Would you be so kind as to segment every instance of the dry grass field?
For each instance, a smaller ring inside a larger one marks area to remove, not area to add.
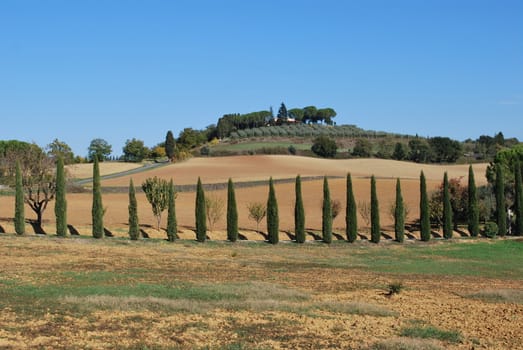
[[[60,238],[28,236],[20,237],[0,234],[0,253],[3,258],[0,279],[0,348],[9,349],[351,349],[523,349],[523,299],[521,255],[523,242],[512,240],[489,241],[485,240],[407,244],[335,243],[331,245],[283,243],[275,246],[253,242],[239,243],[179,241],[172,243],[160,240],[131,242],[123,239]],[[392,289],[400,292],[389,295]]]

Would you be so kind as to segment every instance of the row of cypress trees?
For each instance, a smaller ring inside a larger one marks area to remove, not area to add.
[[[56,231],[58,236],[65,236],[67,232],[67,217],[66,184],[63,159],[58,158],[56,168],[56,199],[55,203]],[[92,236],[101,239],[104,235],[103,217],[104,213],[101,192],[99,164],[95,156],[93,169]],[[505,205],[505,190],[503,168],[497,164],[495,189],[497,210],[496,211],[496,221],[499,235],[504,236],[507,232],[507,215]],[[269,181],[269,193],[267,203],[267,230],[269,243],[276,244],[279,240],[279,212],[272,176]],[[357,238],[357,210],[350,172],[346,180],[346,240],[353,243]],[[473,169],[470,165],[468,180],[468,229],[471,236],[476,237],[479,233],[479,207]],[[201,179],[198,178],[196,194],[195,217],[196,235],[197,241],[204,242],[207,238],[205,195]],[[420,177],[420,237],[422,241],[429,241],[431,236],[429,204],[425,175],[422,170]],[[227,240],[235,242],[238,238],[238,214],[233,180],[229,178],[227,200]],[[295,238],[297,243],[304,243],[306,239],[305,226],[305,215],[300,176],[295,179]],[[324,176],[323,187],[322,220],[322,238],[325,243],[332,243],[332,207],[328,179]],[[22,235],[25,231],[23,182],[20,164],[16,163],[15,232]],[[520,165],[515,164],[515,210],[516,214],[515,235],[523,234],[523,186]],[[447,239],[452,238],[453,230],[453,221],[448,176],[445,171],[443,182],[443,236]],[[376,178],[371,176],[371,242],[379,243],[381,235],[380,229],[379,206],[376,188]],[[400,182],[397,178],[395,209],[395,240],[403,243],[405,225],[404,206]],[[140,234],[135,189],[131,178],[129,188],[129,235],[132,240],[137,240]],[[172,179],[169,185],[167,235],[169,242],[176,239],[177,226],[175,202],[175,189]]]

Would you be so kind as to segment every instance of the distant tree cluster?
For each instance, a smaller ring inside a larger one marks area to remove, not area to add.
[[[231,133],[240,130],[250,129],[262,127],[269,125],[280,125],[289,122],[291,119],[293,122],[313,124],[324,123],[328,125],[334,125],[333,119],[337,114],[335,110],[331,108],[318,108],[314,106],[309,106],[302,108],[295,108],[289,109],[282,103],[275,118],[272,110],[266,110],[244,114],[227,114],[219,118],[217,125],[217,137],[222,138],[229,137]]]

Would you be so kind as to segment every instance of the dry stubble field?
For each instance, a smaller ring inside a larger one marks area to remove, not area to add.
[[[118,238],[95,241],[89,237],[91,195],[87,194],[69,194],[69,222],[83,235],[64,239],[53,238],[52,207],[46,212],[44,228],[51,235],[15,237],[7,215],[12,211],[11,199],[3,196],[0,210],[4,234],[0,235],[0,255],[4,257],[0,272],[0,348],[14,349],[31,348],[225,349],[318,348],[348,349],[519,349],[523,343],[523,285],[522,242],[515,240],[460,239],[452,242],[409,242],[403,246],[386,240],[376,246],[363,240],[351,245],[341,241],[328,246],[318,243],[295,244],[288,241],[275,246],[262,243],[263,237],[253,231],[254,223],[246,219],[245,204],[252,201],[266,201],[267,186],[237,189],[241,232],[250,240],[232,244],[221,241],[194,243],[194,193],[180,193],[176,204],[182,240],[172,244],[159,239],[131,242],[126,239],[127,194],[104,194],[104,204],[107,208],[105,224]],[[384,229],[391,223],[385,208],[394,198],[394,177],[401,177],[404,195],[411,208],[411,219],[416,218],[419,186],[417,178],[421,169],[427,174],[430,189],[438,185],[446,169],[451,177],[466,176],[467,166],[438,167],[387,161],[327,161],[275,156],[197,159],[156,169],[156,175],[174,179],[178,184],[194,184],[199,174],[206,183],[226,181],[230,176],[237,182],[266,179],[270,174],[277,178],[291,178],[299,173],[303,176],[326,175],[343,177],[349,170],[353,175],[357,200],[369,200],[369,174],[379,174],[378,185]],[[321,180],[303,183],[307,214],[307,228],[320,230]],[[277,185],[282,231],[292,229],[293,183]],[[143,194],[139,194],[141,225],[154,238],[163,238],[165,234],[149,228],[155,222]],[[331,195],[344,203],[345,179],[331,179]],[[216,231],[208,233],[212,240],[224,239],[225,222],[220,222]],[[127,186],[129,177],[104,181],[103,186]],[[484,182],[484,164],[475,167],[477,182]],[[398,295],[386,296],[391,286],[400,283],[403,287]],[[335,221],[335,232],[343,234],[343,217]],[[132,175],[136,184],[152,172]],[[216,191],[216,195],[225,196],[225,191]]]

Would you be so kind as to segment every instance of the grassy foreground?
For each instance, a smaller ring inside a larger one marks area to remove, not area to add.
[[[179,241],[173,244],[158,240],[136,242],[120,239],[65,238],[1,235],[0,250],[3,262],[0,272],[0,348],[38,348],[211,349],[334,348],[371,349],[518,348],[523,342],[520,326],[523,322],[523,242],[514,240],[447,242],[409,245],[360,243],[353,245],[341,242],[328,246],[321,244],[298,245],[290,243],[275,246],[252,242],[236,243]],[[400,293],[389,295],[390,287],[402,283]]]

